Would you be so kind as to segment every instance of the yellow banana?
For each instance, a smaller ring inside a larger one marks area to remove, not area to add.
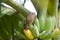
[[[56,38],[60,33],[60,32],[59,28],[57,28],[53,30],[53,38]]]
[[[29,39],[34,39],[34,37],[29,29],[24,29],[23,31],[25,34]]]

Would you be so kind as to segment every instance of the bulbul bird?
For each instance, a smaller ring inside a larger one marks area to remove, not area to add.
[[[26,23],[24,29],[28,29],[28,25],[31,24],[33,24],[34,20],[36,16],[35,13],[29,13],[26,19]]]
[[[35,13],[31,13],[27,16],[26,21],[27,24],[33,23],[34,20],[36,16]]]

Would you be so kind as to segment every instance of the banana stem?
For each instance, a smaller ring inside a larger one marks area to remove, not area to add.
[[[42,14],[44,17],[46,16],[47,8],[49,0],[31,0],[33,3],[38,13],[38,17],[39,19]]]
[[[12,0],[7,0],[5,3],[9,5],[13,8],[17,10],[15,11],[17,11],[25,15],[26,17],[30,12],[29,11],[19,4],[15,2]]]
[[[58,27],[58,20],[57,22],[58,18],[58,6],[59,0],[57,0],[55,1],[56,5],[55,3],[56,9],[55,13],[56,11],[56,27]]]

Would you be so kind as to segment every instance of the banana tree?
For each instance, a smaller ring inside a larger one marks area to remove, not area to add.
[[[1,4],[1,9],[0,18],[0,39],[3,40],[60,40],[60,31],[59,27],[56,27],[58,26],[57,23],[58,7],[59,6],[58,3],[59,5],[59,0],[30,0],[34,6],[37,12],[32,12],[21,5],[16,2],[12,0],[2,0]],[[3,3],[4,3],[10,6],[12,8],[7,7],[3,5],[2,4]]]

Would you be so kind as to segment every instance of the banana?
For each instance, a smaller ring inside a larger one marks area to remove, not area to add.
[[[44,30],[49,31],[50,31],[51,27],[52,28],[51,24],[52,26],[52,20],[51,16],[50,16],[46,18]]]
[[[59,37],[58,36],[60,33],[60,32],[59,28],[55,28],[53,31],[53,38]]]
[[[49,39],[53,37],[52,32],[44,31],[40,33],[39,38],[42,39]]]
[[[54,29],[56,21],[55,16],[50,16],[46,18],[45,27],[44,29],[48,31],[52,31]]]
[[[57,38],[54,38],[54,40],[60,40],[60,33]]]
[[[45,22],[45,26],[44,30],[49,31],[51,26],[52,20],[50,15],[49,17],[47,17]]]
[[[37,27],[40,32],[40,30],[39,19],[36,17],[34,21],[34,23]]]
[[[19,20],[19,25],[18,29],[20,26],[20,29],[23,29],[24,27],[24,23],[20,21]]]
[[[45,38],[45,39],[49,39],[53,38],[53,36],[52,31],[50,32],[45,33],[47,34]]]
[[[51,32],[54,28],[56,24],[56,17],[54,16],[50,17],[52,18],[52,22],[51,25],[50,30]]]
[[[37,37],[39,37],[39,32],[38,28],[34,23],[34,28],[36,32]]]
[[[24,34],[19,31],[16,30],[16,37],[17,35],[20,39],[29,40]]]
[[[46,35],[46,33],[48,32],[44,31],[40,33],[39,37],[40,39],[44,39]]]
[[[28,29],[24,29],[23,31],[26,36],[30,39],[32,39],[30,40],[34,39],[34,36],[33,36],[31,31]]]
[[[36,25],[34,23],[34,26],[32,25],[29,26],[29,28],[34,36],[35,38],[39,37],[39,31]]]
[[[35,39],[37,37],[36,34],[36,32],[34,27],[31,23],[29,26],[29,28],[31,31]]]
[[[14,28],[16,29],[15,33],[16,31],[16,37],[17,35],[19,39],[29,40],[23,32],[24,24],[23,22],[19,21],[18,26]]]
[[[44,29],[45,24],[45,20],[44,16],[41,16],[39,20],[40,30],[41,33]]]
[[[19,18],[20,20],[25,22],[26,21],[26,17],[23,17],[25,16],[21,13],[17,13],[19,14]]]

